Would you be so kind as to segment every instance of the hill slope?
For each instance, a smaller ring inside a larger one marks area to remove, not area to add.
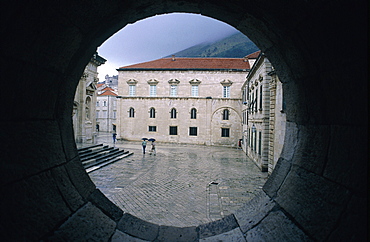
[[[173,54],[178,57],[210,57],[233,58],[241,58],[247,55],[259,50],[257,46],[247,37],[241,33],[237,33],[230,36],[220,40],[210,43],[204,43],[197,45],[191,47]]]

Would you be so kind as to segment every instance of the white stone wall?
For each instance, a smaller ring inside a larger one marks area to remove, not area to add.
[[[122,97],[118,101],[118,110],[119,120],[117,120],[118,128],[117,133],[119,138],[130,140],[139,140],[144,137],[149,138],[154,138],[161,142],[188,143],[196,144],[236,146],[238,141],[241,137],[241,87],[244,82],[247,72],[209,71],[120,71],[119,76],[118,95]],[[172,79],[179,81],[177,97],[170,97],[170,85],[168,81]],[[191,84],[188,82],[195,79],[200,81],[198,97],[191,97]],[[222,98],[223,88],[221,82],[225,80],[231,81],[230,92],[230,98]],[[149,87],[148,80],[157,80],[157,97],[149,97]],[[136,86],[136,97],[130,97],[128,80],[135,80]],[[178,135],[169,135],[169,126],[178,126]],[[221,137],[221,128],[226,128],[230,129],[230,137]],[[224,109],[229,109],[229,120],[222,120],[222,113]],[[197,127],[197,136],[189,136],[189,127]],[[176,108],[177,112],[177,119],[170,119],[170,112],[172,108]],[[156,118],[149,118],[149,108],[154,107],[156,111]],[[196,108],[197,112],[197,119],[190,119],[190,113],[192,108]],[[129,110],[131,107],[135,109],[135,118],[129,118]],[[149,126],[157,126],[156,132],[149,132]]]
[[[274,142],[272,162],[271,165],[269,163],[269,173],[271,173],[273,169],[274,169],[282,151],[284,143],[286,126],[286,116],[285,111],[283,105],[283,89],[282,84],[279,80],[277,76],[276,77],[276,93],[275,110],[274,138]]]

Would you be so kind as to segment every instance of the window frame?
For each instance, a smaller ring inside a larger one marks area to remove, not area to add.
[[[223,86],[223,92],[222,97],[225,98],[230,98],[230,86],[225,86],[227,85]]]
[[[198,136],[197,127],[189,127],[189,136]]]
[[[149,118],[156,118],[156,111],[154,107],[151,107],[149,110]]]
[[[136,85],[129,85],[129,96],[136,96]]]
[[[190,112],[190,119],[197,119],[197,109],[196,108],[192,108]]]
[[[230,113],[228,109],[224,109],[223,112],[222,116],[222,120],[229,120]]]
[[[134,118],[135,116],[135,109],[132,107],[130,107],[129,110],[129,118]]]
[[[178,126],[169,126],[169,135],[178,135]]]
[[[148,132],[157,132],[157,126],[148,126]]]
[[[177,119],[177,112],[176,108],[172,108],[170,112],[170,118],[173,119]]]
[[[230,128],[221,128],[221,137],[229,138],[230,136]]]

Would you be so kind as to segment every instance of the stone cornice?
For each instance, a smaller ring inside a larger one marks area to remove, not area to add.
[[[154,79],[151,79],[146,82],[150,85],[156,85],[160,82]]]

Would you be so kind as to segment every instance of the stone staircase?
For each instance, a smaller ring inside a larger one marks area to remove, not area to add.
[[[133,152],[122,150],[118,148],[112,147],[107,146],[109,145],[98,144],[90,146],[87,147],[79,148],[78,151],[81,161],[87,173],[89,173],[110,164],[120,160],[133,154]]]

